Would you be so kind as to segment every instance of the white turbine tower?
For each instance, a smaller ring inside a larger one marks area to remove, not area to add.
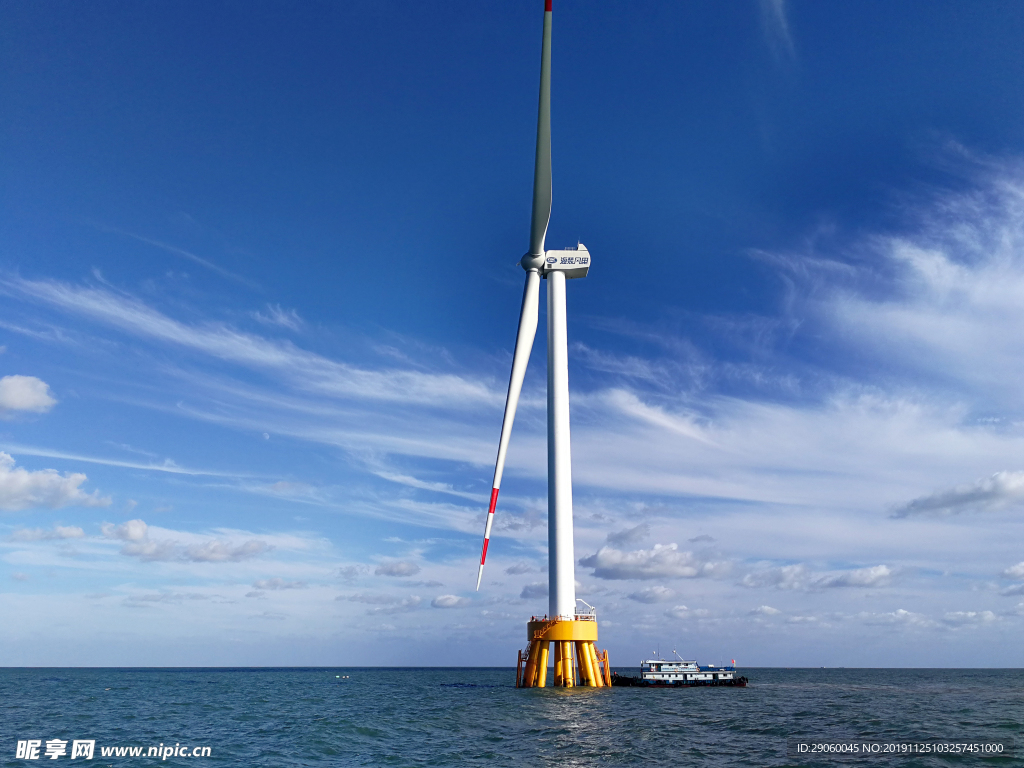
[[[520,260],[527,275],[514,354],[476,585],[479,591],[512,426],[537,328],[540,279],[547,281],[547,373],[549,595],[549,615],[528,622],[529,649],[520,658],[517,686],[545,686],[549,642],[555,642],[555,684],[569,687],[579,684],[594,686],[610,685],[607,651],[599,658],[593,644],[597,639],[596,616],[593,609],[577,612],[575,594],[565,280],[587,276],[591,255],[581,243],[574,249],[545,251],[545,239],[551,212],[552,191],[550,115],[551,0],[545,0],[534,189],[529,251]]]

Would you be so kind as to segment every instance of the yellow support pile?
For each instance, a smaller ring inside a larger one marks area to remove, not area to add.
[[[529,644],[525,654],[521,651],[517,671],[517,687],[546,687],[550,644],[554,642],[553,673],[553,686],[558,687],[605,687],[611,685],[611,674],[607,650],[599,653],[594,644],[597,639],[597,622],[577,620],[547,620],[543,621],[531,621],[528,625]]]

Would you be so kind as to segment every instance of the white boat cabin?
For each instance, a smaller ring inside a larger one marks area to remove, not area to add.
[[[701,666],[694,661],[680,659],[676,660],[650,659],[641,662],[641,678],[645,681],[668,684],[707,681],[707,682],[733,680],[735,675],[735,667],[710,665]]]

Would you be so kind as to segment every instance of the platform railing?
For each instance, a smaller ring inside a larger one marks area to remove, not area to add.
[[[582,603],[584,607],[576,606],[574,619],[578,621],[597,621],[597,612],[595,608],[584,601],[584,600],[577,598],[577,603]]]

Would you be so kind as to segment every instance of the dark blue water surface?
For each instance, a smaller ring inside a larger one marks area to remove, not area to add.
[[[643,766],[1004,765],[1024,766],[1024,758],[931,757],[794,759],[786,756],[787,738],[828,739],[1013,741],[1024,756],[1024,670],[747,669],[748,688],[516,690],[511,669],[359,668],[203,669],[0,669],[0,765],[65,765],[320,766]],[[63,739],[93,739],[97,742],[94,761],[60,757],[35,761],[15,759],[17,740]],[[155,746],[161,743],[211,747],[211,756],[191,758],[101,757],[100,746]]]

